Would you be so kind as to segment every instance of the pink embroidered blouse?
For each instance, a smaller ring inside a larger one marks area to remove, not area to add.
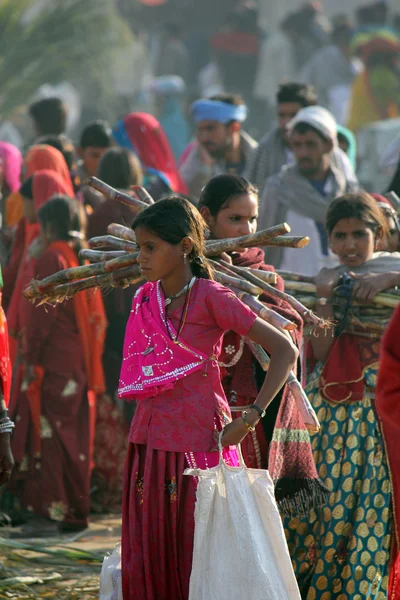
[[[230,421],[230,410],[221,383],[218,363],[214,360],[206,363],[204,368],[178,380],[173,388],[150,398],[138,400],[136,412],[132,422],[129,439],[131,443],[145,444],[154,449],[178,452],[206,452],[216,445],[212,436],[215,428],[220,431],[226,423]],[[180,338],[193,348],[209,356],[219,356],[222,344],[224,332],[231,330],[242,336],[246,336],[256,319],[256,315],[229,290],[216,282],[199,278],[193,287],[186,322]],[[168,316],[174,327],[178,328],[182,309],[179,308]]]

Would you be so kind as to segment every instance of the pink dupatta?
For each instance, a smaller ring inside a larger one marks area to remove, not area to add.
[[[159,282],[155,283],[147,283],[139,289],[134,298],[131,311],[126,330],[121,371],[118,394],[120,398],[128,398],[140,400],[155,396],[167,390],[172,389],[176,381],[202,368],[207,361],[216,359],[195,350],[181,340],[176,342],[169,336],[166,324],[166,316],[164,296]],[[169,320],[168,326],[175,339],[176,331]]]

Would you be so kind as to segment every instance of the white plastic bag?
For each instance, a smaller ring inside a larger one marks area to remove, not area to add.
[[[256,600],[300,600],[300,595],[291,562],[282,524],[275,500],[273,481],[266,470],[246,469],[239,446],[240,467],[230,467],[223,461],[220,435],[220,461],[218,466],[207,470],[187,469],[184,474],[198,477],[197,497],[195,511],[195,528],[193,562],[190,584],[189,600],[220,600],[224,598],[231,600],[242,600],[247,597]]]
[[[100,578],[100,589],[99,600],[123,600],[122,590],[121,569],[121,546],[119,543],[114,549],[111,555],[104,557]]]

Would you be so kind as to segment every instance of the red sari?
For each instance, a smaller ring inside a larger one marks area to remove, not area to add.
[[[26,304],[22,336],[22,354],[24,362],[34,367],[36,379],[28,385],[24,382],[16,395],[12,408],[13,417],[16,421],[16,433],[12,441],[13,452],[18,468],[16,478],[19,482],[22,505],[36,514],[67,523],[82,526],[86,525],[89,512],[90,477],[93,464],[93,455],[96,395],[104,392],[104,379],[101,360],[106,322],[101,294],[97,292],[80,292],[72,300],[59,304],[53,308]],[[37,277],[43,278],[60,270],[78,266],[78,260],[75,253],[67,243],[60,241],[52,244],[37,261]]]
[[[394,529],[392,555],[388,599],[393,600],[400,600],[400,535],[399,531],[400,519],[400,462],[399,447],[400,425],[400,350],[399,346],[400,330],[400,307],[398,307],[391,321],[381,344],[379,371],[376,393],[376,409],[382,428],[390,470],[392,486],[393,515]]]

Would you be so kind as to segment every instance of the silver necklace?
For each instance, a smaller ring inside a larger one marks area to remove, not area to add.
[[[172,296],[165,298],[165,306],[168,306],[172,301],[172,300],[180,297],[184,295],[194,284],[196,280],[196,277],[193,277],[187,285],[183,288],[176,294]]]

